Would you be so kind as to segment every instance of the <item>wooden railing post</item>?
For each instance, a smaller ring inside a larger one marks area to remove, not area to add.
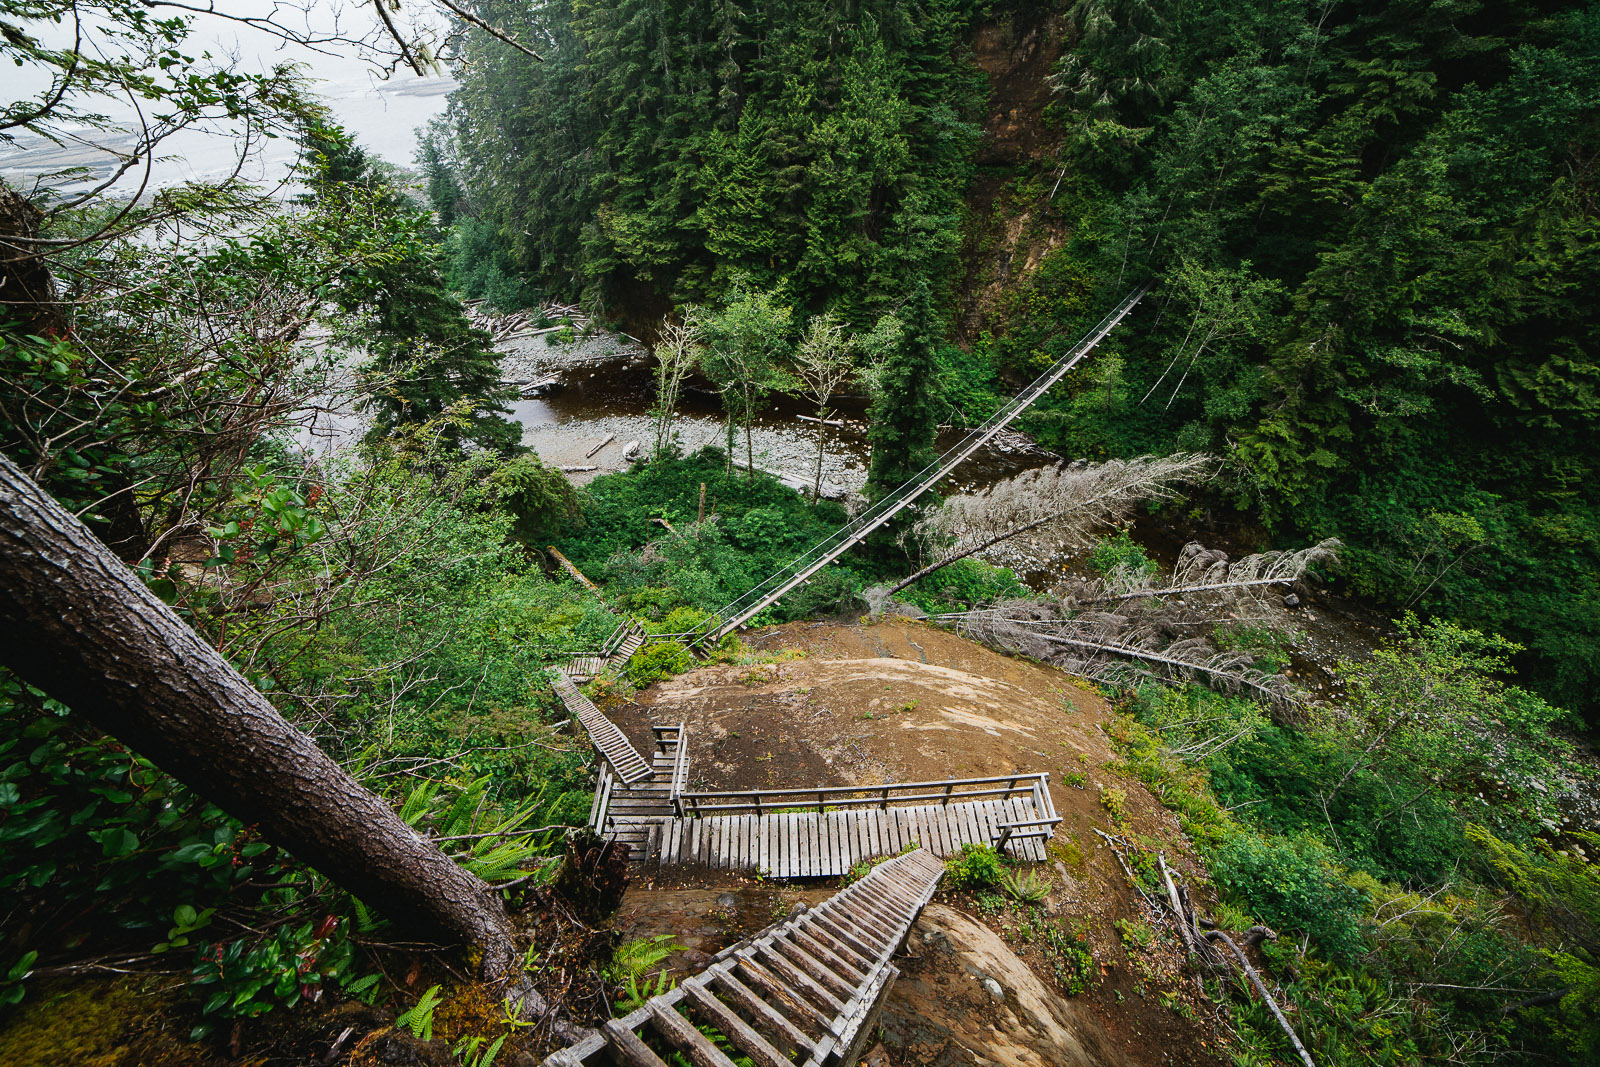
[[[941,806],[948,806],[952,791],[955,783],[953,781],[946,784]]]

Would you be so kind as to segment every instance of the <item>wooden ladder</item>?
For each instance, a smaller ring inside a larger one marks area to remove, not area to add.
[[[552,687],[567,708],[586,730],[594,746],[613,769],[618,779],[626,786],[652,777],[654,772],[650,764],[635,749],[620,729],[602,714],[594,704],[576,688],[566,674],[558,670],[547,671]]]
[[[543,1067],[580,1067],[605,1048],[614,1061],[632,1067],[666,1067],[665,1062],[639,1032],[647,1029],[660,1045],[681,1051],[698,1067],[734,1067],[734,1062],[699,1030],[697,1023],[716,1028],[735,1049],[760,1067],[850,1067],[860,1057],[898,970],[891,962],[943,875],[943,865],[926,850],[919,849],[874,867],[866,876],[811,910],[804,910],[717,954],[709,967],[621,1019],[608,1020],[597,1033],[546,1058]]]

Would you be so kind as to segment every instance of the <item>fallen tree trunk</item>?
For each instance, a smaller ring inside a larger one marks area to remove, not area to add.
[[[1222,941],[1232,951],[1246,975],[1268,1006],[1271,1012],[1289,1039],[1299,1057],[1306,1067],[1315,1067],[1314,1062],[1283,1014],[1279,1006],[1266,987],[1259,974],[1249,962],[1240,948],[1227,934],[1219,930],[1213,930],[1206,933],[1208,939]]]
[[[481,953],[481,971],[488,979],[508,976],[517,957],[508,918],[498,894],[402,821],[386,802],[356,781],[293,725],[77,520],[0,454],[0,659],[14,672],[156,765],[412,933],[445,944],[466,944]]]

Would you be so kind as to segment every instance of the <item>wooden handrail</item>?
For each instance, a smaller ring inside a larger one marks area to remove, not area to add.
[[[943,806],[980,797],[1048,794],[1048,771],[1033,774],[974,779],[857,787],[852,786],[799,789],[678,793],[675,797],[681,818],[749,810],[757,813],[786,807],[815,809],[820,812],[830,808],[910,806],[923,802]],[[955,790],[959,785],[974,785],[981,788]],[[994,782],[992,789],[980,787]]]
[[[1049,782],[1049,771],[1023,773],[964,779],[947,779],[898,783],[762,790],[714,790],[700,791],[692,795],[703,798],[725,798],[753,796],[759,794],[764,798],[791,796],[814,797],[818,794],[862,793],[869,792],[880,795],[885,791],[943,788],[948,785],[958,786],[991,784],[1004,782],[1010,784],[1009,792],[1018,792],[1033,788],[1034,781]]]

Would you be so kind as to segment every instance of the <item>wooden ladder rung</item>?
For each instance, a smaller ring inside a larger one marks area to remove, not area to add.
[[[664,1038],[677,1047],[698,1067],[737,1067],[734,1063],[672,1007],[657,1000],[650,1005],[651,1018]]]
[[[605,1022],[601,1028],[616,1057],[629,1067],[668,1067],[630,1028],[621,1024],[618,1020],[613,1019]]]
[[[790,1067],[790,1061],[737,1014],[697,981],[690,979],[681,986],[686,998],[707,1020],[727,1037],[732,1044],[751,1058],[760,1067]]]

